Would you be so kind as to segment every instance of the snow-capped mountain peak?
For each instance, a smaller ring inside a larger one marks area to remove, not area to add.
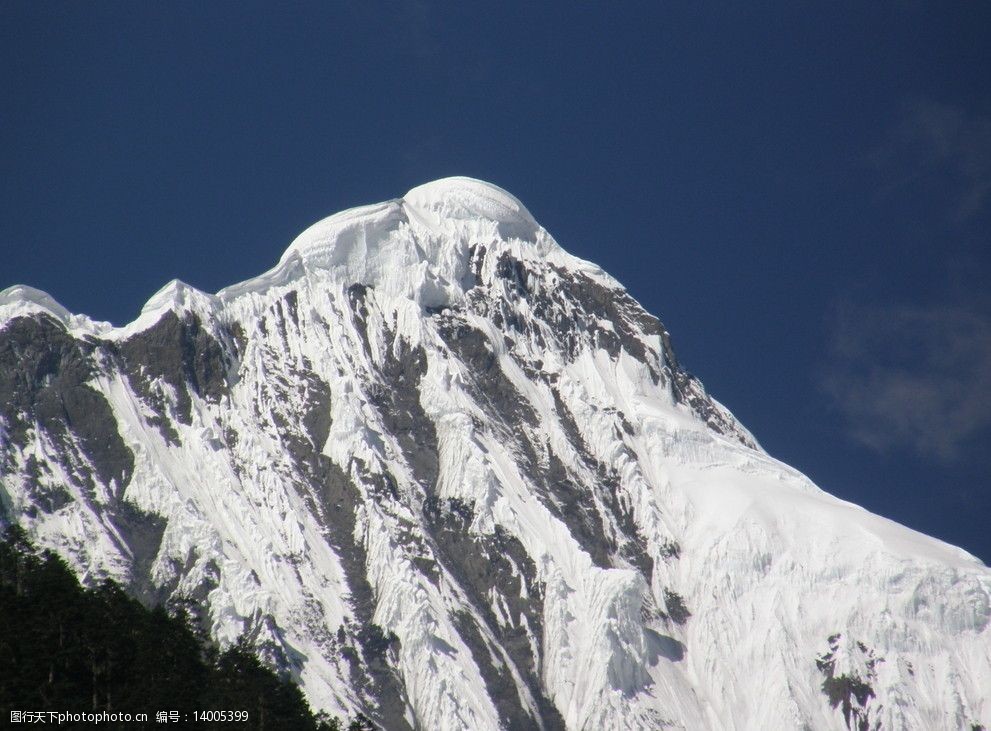
[[[266,660],[300,680],[313,706],[335,713],[364,712],[388,729],[603,728],[958,728],[991,723],[991,572],[969,554],[837,500],[765,453],[745,428],[678,364],[663,325],[597,266],[568,255],[515,197],[481,180],[451,177],[415,188],[401,198],[332,215],[299,234],[271,271],[211,295],[174,280],[151,298],[136,321],[118,328],[69,313],[46,294],[21,286],[0,292],[0,506],[7,520],[17,520],[87,577],[114,576],[150,602],[188,597],[204,606],[203,623],[221,644],[247,633]]]

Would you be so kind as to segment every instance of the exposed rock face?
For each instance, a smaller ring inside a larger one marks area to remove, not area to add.
[[[120,329],[71,315],[44,294],[20,286],[0,294],[0,505],[3,521],[18,521],[90,580],[115,576],[148,602],[190,598],[202,604],[206,628],[223,644],[247,632],[264,659],[300,680],[313,706],[336,714],[363,712],[387,729],[950,728],[991,725],[991,572],[968,554],[836,500],[763,452],[751,435],[678,364],[663,326],[603,271],[564,252],[515,198],[478,180],[449,179],[418,188],[398,200],[341,213],[302,233],[271,272],[211,296],[174,282],[150,300],[139,320]]]

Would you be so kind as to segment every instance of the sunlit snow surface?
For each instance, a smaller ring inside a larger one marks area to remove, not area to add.
[[[513,725],[500,703],[509,697],[535,728],[563,723],[570,729],[844,729],[866,721],[890,729],[956,729],[991,723],[991,570],[965,552],[838,500],[763,452],[748,432],[677,367],[662,328],[597,267],[567,254],[513,196],[485,182],[455,177],[419,186],[402,198],[337,214],[303,231],[270,272],[210,295],[173,281],[151,299],[136,322],[117,328],[69,313],[44,292],[17,286],[0,293],[0,328],[18,319],[51,317],[77,340],[94,342],[92,387],[105,397],[134,466],[125,484],[101,483],[81,446],[60,442],[37,423],[16,441],[11,423],[0,422],[2,508],[91,579],[107,574],[132,583],[138,571],[165,596],[200,596],[215,638],[226,644],[247,630],[270,661],[298,675],[313,706],[336,714],[385,713],[374,683],[355,680],[370,664],[355,639],[370,621],[395,636],[381,662],[397,681],[386,689],[402,712],[378,716],[398,728],[493,729]],[[226,386],[214,398],[190,389],[187,419],[174,383],[124,372],[118,355],[170,313],[196,321],[228,351]],[[141,567],[111,508],[123,501],[166,520],[159,545]],[[355,497],[346,537],[318,485],[328,477],[299,456],[339,471]],[[494,584],[459,563],[467,546],[507,546]],[[827,678],[858,678],[873,693],[845,711],[822,691]],[[471,508],[462,516],[446,512],[468,544],[427,519],[436,505]],[[40,488],[65,484],[70,498],[53,509],[37,509]],[[364,598],[352,576],[357,560],[371,594]],[[558,711],[540,711],[541,695]]]

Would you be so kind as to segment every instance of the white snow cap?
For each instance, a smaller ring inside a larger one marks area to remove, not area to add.
[[[414,188],[399,199],[350,209],[321,220],[304,231],[293,241],[281,258],[282,264],[297,255],[308,260],[320,259],[325,266],[341,264],[355,254],[366,254],[403,224],[410,224],[423,229],[450,234],[465,227],[477,230],[487,226],[501,238],[535,242],[540,226],[521,202],[511,194],[493,184],[465,177],[451,177],[430,182]]]
[[[41,311],[51,315],[64,323],[68,323],[71,317],[71,313],[46,292],[26,285],[14,285],[0,291],[0,308],[11,310],[11,316],[18,314],[27,314],[34,311]]]
[[[417,186],[401,198],[350,209],[321,220],[301,233],[289,246],[274,269],[262,276],[217,293],[224,300],[304,276],[346,284],[358,282],[429,307],[458,300],[474,281],[468,265],[473,245],[500,242],[518,251],[520,256],[545,257],[564,253],[517,198],[495,185],[466,177],[451,177]]]
[[[521,202],[508,192],[490,183],[467,177],[450,177],[423,184],[407,192],[403,199],[405,206],[426,217],[444,220],[487,220],[497,223],[502,237],[532,240],[540,226]]]

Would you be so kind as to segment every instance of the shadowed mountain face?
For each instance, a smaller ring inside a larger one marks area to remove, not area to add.
[[[113,576],[149,603],[188,597],[202,604],[208,631],[223,645],[245,633],[264,661],[295,676],[313,706],[336,715],[366,714],[387,729],[775,728],[915,728],[991,724],[991,572],[968,554],[836,500],[763,452],[751,435],[676,362],[664,327],[599,268],[566,254],[512,195],[476,180],[449,179],[422,186],[397,200],[336,215],[301,233],[273,271],[210,296],[175,281],[153,297],[138,320],[120,329],[68,314],[44,294],[22,286],[0,293],[0,503],[4,516],[65,557],[86,581]]]

